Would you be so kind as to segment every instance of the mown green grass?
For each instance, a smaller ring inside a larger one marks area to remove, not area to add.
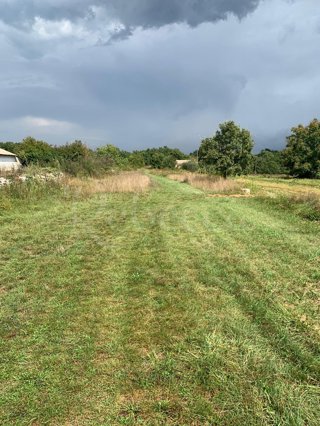
[[[145,194],[106,194],[78,201],[37,200],[33,206],[5,211],[0,217],[1,355],[0,423],[6,425],[317,425],[320,421],[319,408],[319,334],[320,228],[318,223],[307,221],[256,198],[211,198],[189,186],[155,176],[156,187]]]
[[[280,178],[269,176],[270,177],[256,176],[252,175],[238,178],[239,181],[248,185],[256,189],[275,190],[292,193],[311,192],[320,195],[320,179],[306,179],[284,178]]]

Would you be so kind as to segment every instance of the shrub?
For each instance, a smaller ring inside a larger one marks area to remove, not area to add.
[[[179,149],[174,149],[164,146],[164,147],[148,149],[141,151],[136,151],[143,156],[144,162],[145,165],[157,169],[164,169],[168,168],[171,169],[175,167],[176,160],[187,159],[186,155],[182,153]]]
[[[0,187],[0,214],[3,214],[7,210],[9,210],[15,206],[19,206],[19,208],[26,207],[40,200],[44,201],[49,199],[58,198],[63,195],[63,184],[59,181],[44,181],[37,179],[31,179],[31,178],[24,182],[18,181],[13,181],[11,184]]]
[[[45,142],[41,140],[37,140],[31,137],[27,137],[19,144],[16,151],[17,155],[21,161],[23,165],[36,164],[40,166],[44,166],[53,165],[57,157],[56,153],[54,148]]]
[[[183,164],[181,167],[183,170],[188,171],[193,173],[198,171],[199,170],[199,166],[197,162],[193,161],[190,161],[190,162]]]
[[[122,169],[128,168],[129,162],[129,156],[130,154],[126,151],[121,150],[117,147],[113,145],[109,144],[98,148],[96,151],[97,156],[105,161],[105,164],[109,164],[109,167],[117,168]]]
[[[258,154],[254,156],[254,172],[258,174],[277,174],[279,175],[287,173],[287,170],[284,164],[284,156],[283,151],[279,151],[267,149],[265,149]]]

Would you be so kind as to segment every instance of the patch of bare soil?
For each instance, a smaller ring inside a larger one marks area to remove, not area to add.
[[[209,194],[208,197],[213,198],[253,198],[253,195],[247,194]]]

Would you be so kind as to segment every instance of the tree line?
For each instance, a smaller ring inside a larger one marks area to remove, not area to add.
[[[114,169],[135,169],[145,167],[160,168],[174,168],[177,160],[186,159],[189,157],[178,149],[173,149],[166,146],[158,148],[152,148],[138,151],[128,152],[110,144],[100,147],[95,150],[91,149],[79,140],[59,146],[53,146],[44,141],[34,139],[36,138],[28,137],[18,143],[12,142],[0,142],[0,148],[4,149],[17,155],[24,166],[36,165],[42,167],[50,167],[57,168],[71,175],[77,175],[98,176]]]
[[[307,178],[320,178],[320,120],[314,119],[306,126],[300,125],[291,129],[291,135],[287,137],[287,141],[286,148],[282,151],[275,151],[266,149],[254,156],[252,152],[254,141],[249,131],[241,128],[231,121],[220,124],[219,129],[213,137],[204,139],[201,144],[198,153],[199,165],[209,172],[221,175],[225,177],[230,176],[252,173],[267,174],[289,174],[294,177]]]
[[[162,169],[169,168],[174,168],[177,160],[190,159],[189,163],[182,166],[188,170],[193,171],[198,170],[220,175],[225,177],[250,173],[263,174],[289,174],[294,177],[309,178],[320,178],[320,120],[314,119],[306,126],[300,125],[291,129],[291,133],[287,138],[286,148],[281,151],[265,149],[255,156],[252,152],[254,141],[249,131],[241,128],[231,120],[219,125],[219,129],[214,136],[206,138],[202,141],[198,150],[188,155],[176,148],[162,147],[129,152],[110,144],[98,148],[94,150],[86,146],[83,142],[78,140],[61,146],[53,146],[43,141],[28,137],[21,142],[0,142],[0,147],[17,155],[20,159],[23,165],[37,165],[43,167],[54,167],[73,175],[80,175],[97,176],[114,169],[135,169],[145,167]]]

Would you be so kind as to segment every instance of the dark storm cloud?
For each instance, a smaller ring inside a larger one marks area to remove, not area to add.
[[[291,127],[299,123],[307,124],[313,117],[319,117],[320,67],[319,0],[270,0],[252,1],[230,0],[143,0],[0,0],[0,51],[1,57],[0,80],[0,139],[19,140],[29,134],[56,144],[80,138],[93,147],[110,142],[127,150],[163,145],[177,146],[187,152],[195,150],[201,139],[214,133],[221,122],[231,119],[252,132],[256,142],[256,149],[282,147]]]
[[[127,28],[144,27],[160,27],[168,24],[184,22],[190,25],[195,26],[204,22],[212,22],[226,18],[230,12],[241,18],[256,8],[260,0],[128,0],[14,0],[0,0],[1,15],[0,19],[7,23],[16,24],[27,24],[32,22],[35,17],[40,17],[49,20],[67,19],[72,20],[83,18],[89,19],[95,17],[96,7],[105,10],[108,16],[121,22]]]
[[[129,2],[126,0],[115,0],[107,3],[111,5],[110,9],[116,18],[117,17],[127,26],[137,26],[148,27],[153,26],[157,27],[178,22],[185,22],[192,26],[195,26],[204,22],[212,22],[226,18],[228,13],[232,13],[241,18],[256,8],[260,0],[187,0],[183,1],[179,0],[132,0]]]

